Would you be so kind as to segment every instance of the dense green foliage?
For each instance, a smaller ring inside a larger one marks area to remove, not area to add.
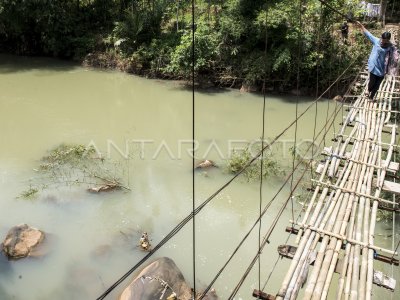
[[[345,46],[340,40],[339,28],[343,18],[316,0],[197,0],[195,7],[195,69],[198,81],[205,79],[219,85],[239,87],[243,84],[260,89],[265,78],[269,89],[289,90],[295,88],[298,74],[303,92],[315,92],[318,73],[319,90],[325,89],[361,52],[363,43],[356,42]],[[0,0],[0,50],[26,55],[44,55],[80,59],[85,59],[91,65],[115,67],[153,77],[176,78],[189,78],[191,73],[192,55],[192,1],[188,0],[6,0]],[[345,13],[350,11],[357,16],[361,13],[357,5],[360,1],[335,0],[329,2],[335,8]]]

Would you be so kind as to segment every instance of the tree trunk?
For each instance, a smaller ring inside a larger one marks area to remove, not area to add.
[[[382,26],[385,26],[385,17],[387,4],[387,0],[381,0],[380,3],[380,12],[379,19],[382,23]]]

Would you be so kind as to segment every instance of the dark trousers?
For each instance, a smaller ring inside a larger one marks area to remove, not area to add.
[[[373,99],[375,95],[378,90],[380,85],[384,78],[384,77],[379,76],[372,74],[374,73],[369,73],[369,79],[368,90],[370,99]]]

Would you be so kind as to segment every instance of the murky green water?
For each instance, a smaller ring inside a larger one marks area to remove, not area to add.
[[[41,258],[33,258],[10,262],[0,258],[0,299],[94,299],[146,254],[136,248],[141,232],[148,231],[155,245],[178,223],[192,211],[192,184],[191,159],[188,153],[192,136],[192,94],[178,83],[149,80],[117,72],[90,70],[65,62],[47,59],[14,57],[2,55],[0,59],[0,239],[4,238],[10,227],[24,222],[48,233],[49,253]],[[215,160],[221,168],[195,173],[195,197],[197,206],[232,177],[223,169],[230,150],[260,138],[262,117],[262,96],[231,91],[214,91],[196,92],[195,138],[199,145],[197,156]],[[259,202],[259,183],[239,179],[218,195],[196,216],[196,287],[205,287],[214,277],[258,216]],[[36,178],[39,160],[47,151],[61,143],[77,143],[96,146],[105,156],[109,155],[126,170],[123,180],[132,188],[130,192],[119,191],[103,194],[89,194],[84,187],[63,187],[47,189],[35,200],[16,199]],[[221,299],[226,299],[257,252],[258,229],[248,239],[214,286]],[[192,256],[192,223],[190,223],[153,256],[168,256],[175,260],[189,282],[193,285]],[[293,120],[295,113],[294,97],[268,97],[266,112],[266,136],[271,139],[280,132]],[[284,213],[263,253],[261,263],[261,287],[265,283],[277,258],[276,246],[286,242],[287,236],[284,230],[292,216],[290,205]],[[299,123],[298,140],[313,139],[314,107]],[[235,299],[252,299],[251,291],[259,286],[257,266],[250,274]],[[280,260],[266,288],[266,292],[275,293],[290,261]],[[277,151],[279,160],[290,164],[289,148],[293,145],[294,130],[290,130],[280,140],[280,147]],[[275,201],[262,224],[262,235],[266,232],[288,192],[286,187]],[[377,245],[391,249],[391,224],[380,224]],[[263,204],[269,201],[281,184],[282,179],[271,179],[264,183]],[[329,101],[324,101],[318,105],[317,132],[325,120]],[[107,299],[115,299],[129,281],[125,281]],[[376,264],[377,268],[391,275],[391,267]],[[310,99],[300,102],[299,112],[303,111],[309,104]],[[294,214],[298,214],[302,206],[294,202]],[[386,297],[390,297],[390,293],[379,290]],[[399,278],[399,270],[395,269],[395,276]],[[334,104],[330,103],[329,111],[333,110]]]

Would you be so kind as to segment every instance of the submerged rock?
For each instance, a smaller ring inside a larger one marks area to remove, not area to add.
[[[135,300],[174,299],[173,293],[176,293],[176,299],[183,300],[191,300],[192,294],[190,286],[186,283],[185,278],[172,259],[164,257],[155,261],[146,267],[139,273],[122,293],[119,298],[119,300]]]
[[[18,259],[26,257],[30,255],[33,251],[37,245],[38,245],[44,240],[45,234],[41,231],[26,224],[20,224],[22,225],[15,226],[10,229],[3,243],[2,247],[4,252],[9,259]]]
[[[111,256],[112,252],[112,246],[107,244],[104,244],[97,247],[93,250],[91,252],[91,256],[96,259],[107,259]]]

